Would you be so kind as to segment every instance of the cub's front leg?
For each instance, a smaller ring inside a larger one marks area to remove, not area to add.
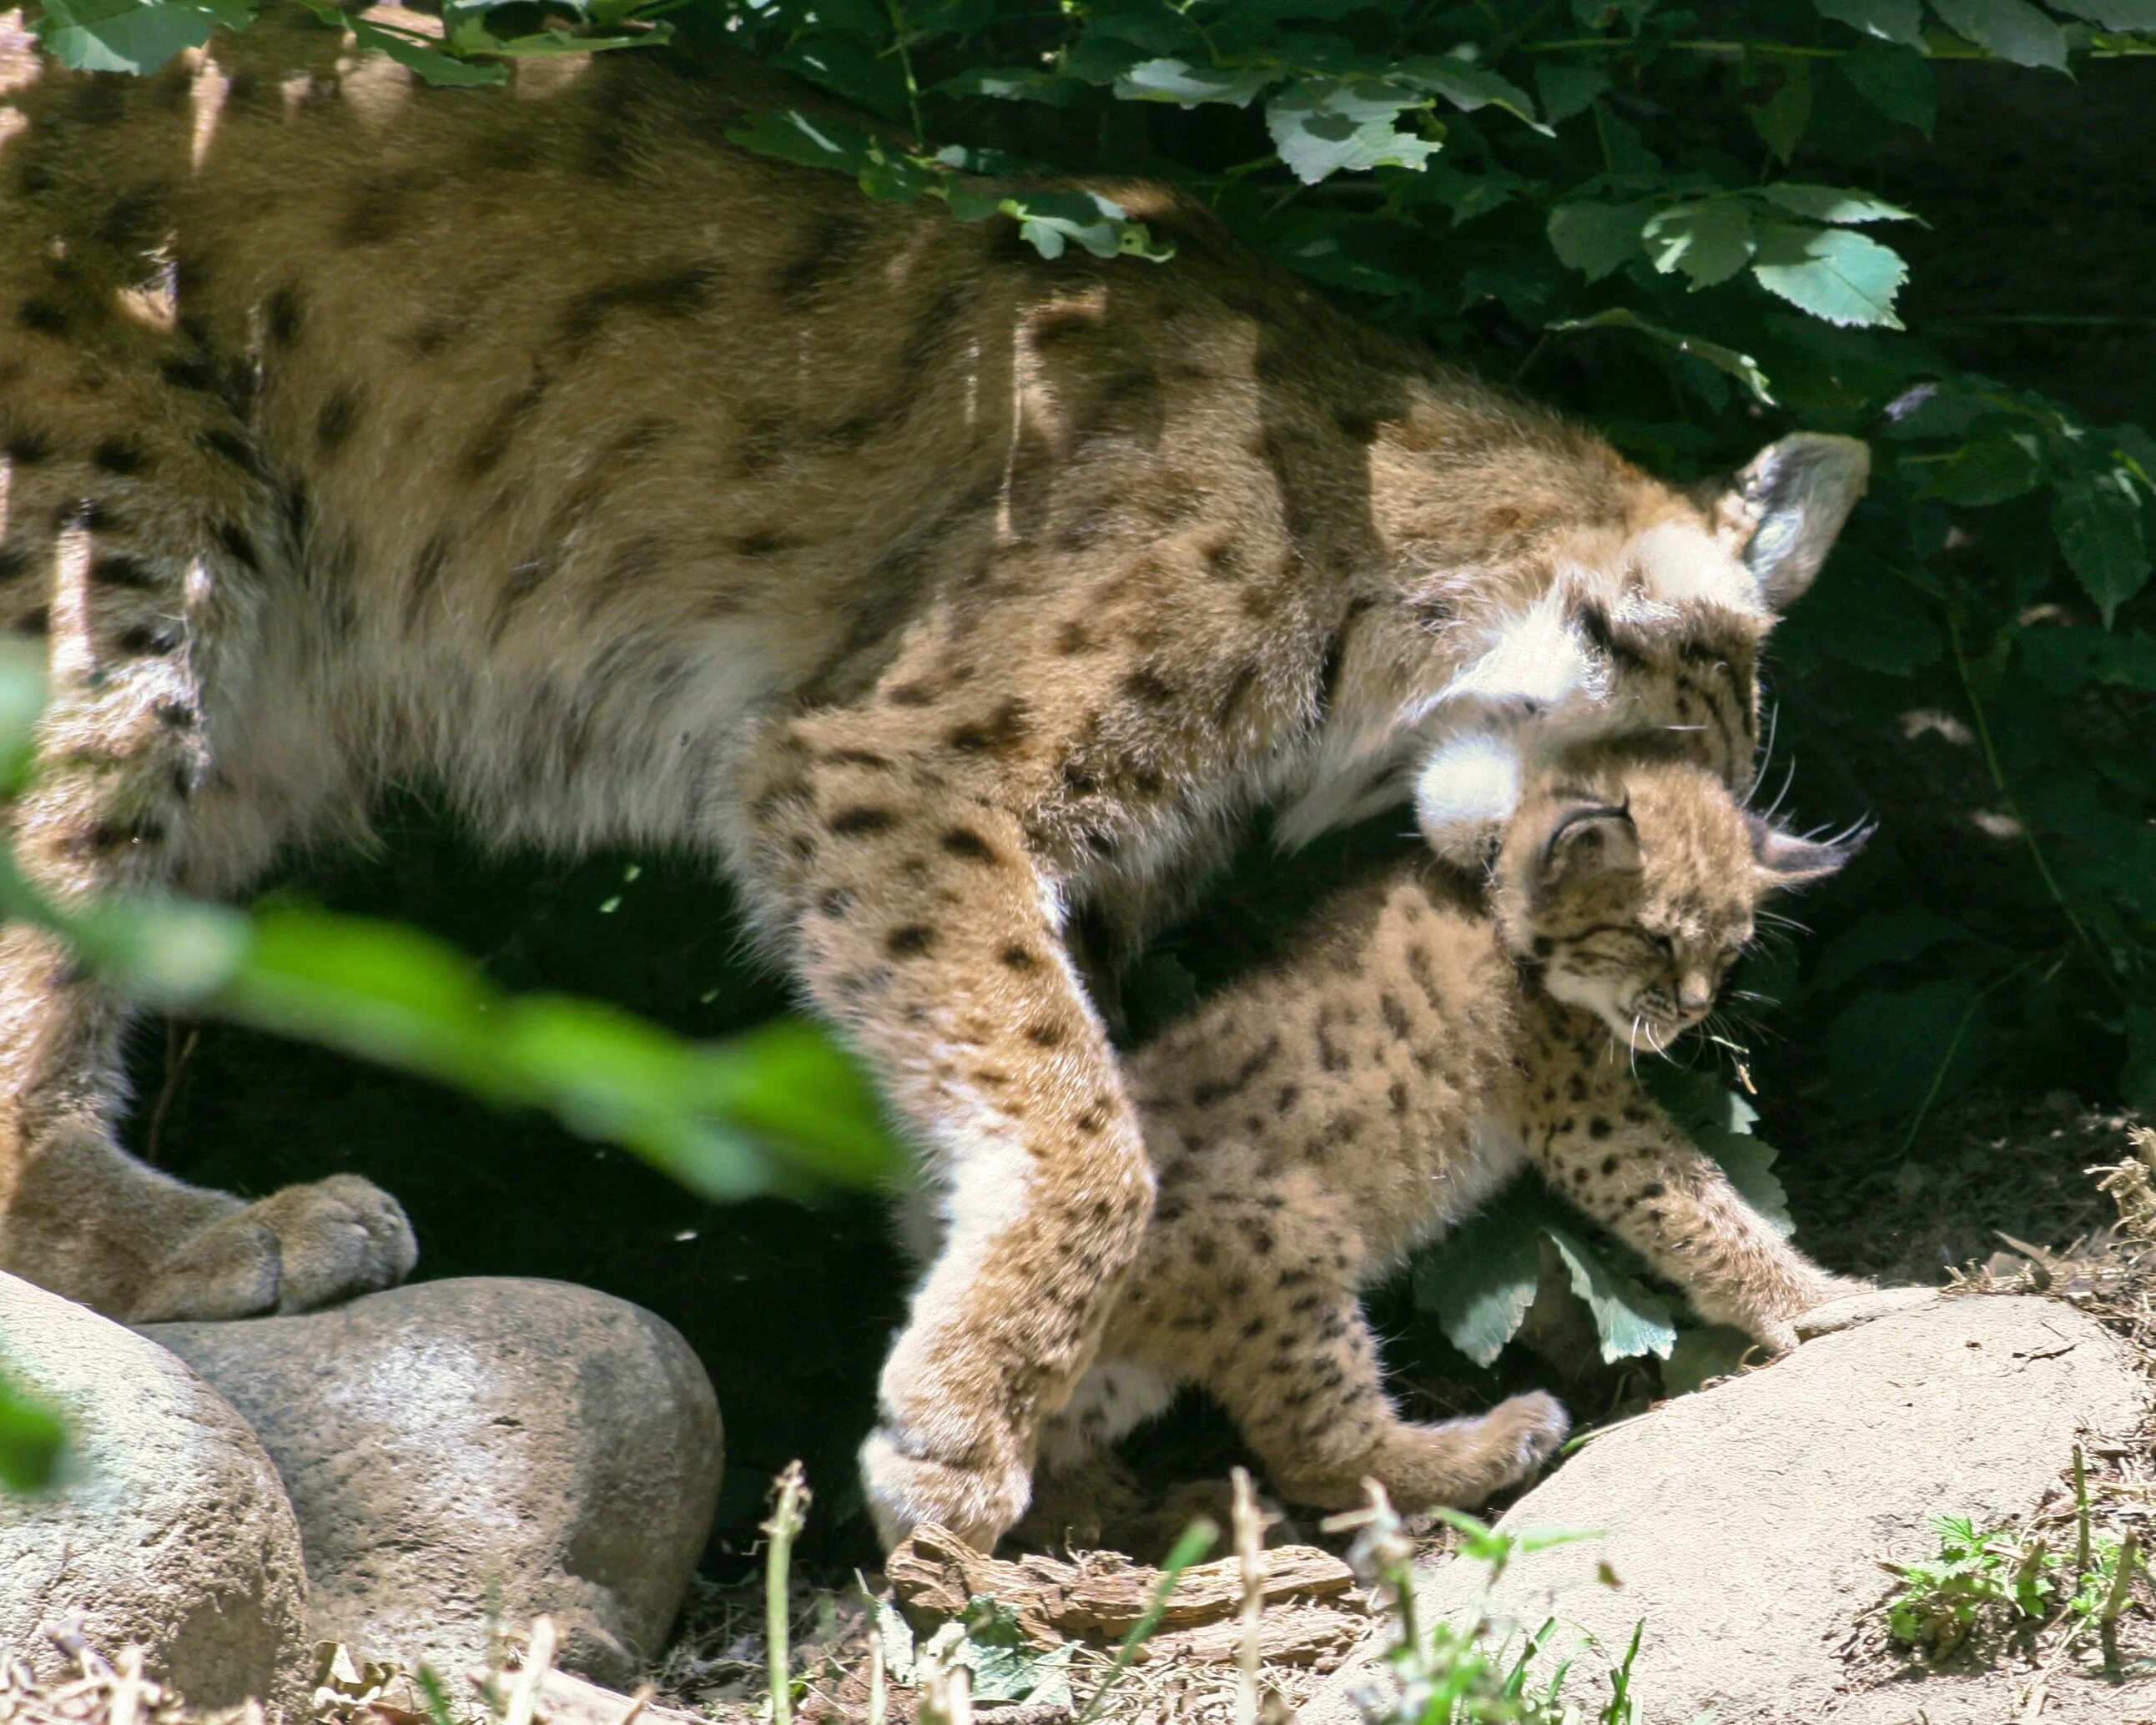
[[[1151,1206],[1154,1178],[1113,1055],[1063,942],[1054,875],[1031,852],[1019,818],[986,798],[987,775],[962,780],[936,737],[911,739],[890,719],[837,713],[803,723],[768,747],[750,813],[770,909],[783,914],[790,954],[812,997],[872,1063],[911,1128],[940,1190],[941,1252],[920,1286],[880,1384],[879,1423],[861,1455],[870,1509],[886,1545],[932,1520],[985,1549],[1024,1512],[1041,1420],[1060,1405],[1091,1359],[1107,1302],[1137,1251]]]
[[[1556,1192],[1644,1255],[1657,1272],[1682,1288],[1702,1317],[1741,1328],[1774,1353],[1788,1351],[1801,1339],[1804,1315],[1828,1302],[1871,1291],[1868,1284],[1834,1276],[1793,1247],[1738,1193],[1719,1166],[1692,1144],[1660,1108],[1640,1094],[1599,1086],[1578,1103],[1562,1102],[1527,1125],[1529,1153]]]

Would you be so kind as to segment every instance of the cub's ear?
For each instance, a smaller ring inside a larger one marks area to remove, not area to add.
[[[1785,832],[1763,816],[1748,812],[1745,818],[1750,832],[1758,877],[1763,891],[1771,892],[1796,888],[1825,878],[1844,867],[1867,841],[1875,827],[1867,823],[1832,840],[1811,840]]]
[[[1542,878],[1544,886],[1591,872],[1636,872],[1642,865],[1636,828],[1628,808],[1604,804],[1576,802],[1563,806],[1542,847]]]
[[[1782,612],[1810,586],[1867,482],[1871,462],[1867,446],[1853,438],[1797,433],[1766,448],[1744,468],[1730,477],[1708,502],[1721,535],[1759,582],[1762,598],[1771,612]]]

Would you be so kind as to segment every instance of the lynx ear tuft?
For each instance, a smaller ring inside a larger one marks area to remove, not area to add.
[[[1868,481],[1871,461],[1868,448],[1856,438],[1798,433],[1771,444],[1727,483],[1716,510],[1738,537],[1738,553],[1759,584],[1762,597],[1771,612],[1782,612],[1810,586]]]
[[[1746,814],[1757,868],[1763,888],[1769,892],[1795,888],[1826,878],[1841,868],[1860,851],[1875,829],[1869,822],[1830,839],[1817,840],[1791,834],[1761,816]]]

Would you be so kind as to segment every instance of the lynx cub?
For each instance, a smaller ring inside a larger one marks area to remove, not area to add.
[[[1563,774],[1527,797],[1508,828],[1484,896],[1422,857],[1336,900],[1329,929],[1301,960],[1235,988],[1133,1056],[1129,1068],[1160,1184],[1152,1219],[1091,1371],[1043,1433],[1047,1469],[1065,1471],[1196,1382],[1224,1402],[1285,1497],[1325,1508],[1359,1502],[1364,1476],[1376,1477],[1402,1504],[1469,1506],[1535,1472],[1568,1431],[1564,1410],[1548,1395],[1517,1395],[1482,1416],[1426,1426],[1402,1420],[1389,1405],[1357,1291],[1532,1165],[1565,1198],[1646,1256],[1708,1318],[1739,1325],[1776,1352],[1794,1344],[1799,1315],[1863,1286],[1832,1277],[1787,1245],[1649,1099],[1632,1076],[1633,1052],[1658,1052],[1707,1015],[1766,894],[1830,873],[1845,852],[1793,836],[1740,809],[1719,778],[1690,765],[1635,761]]]

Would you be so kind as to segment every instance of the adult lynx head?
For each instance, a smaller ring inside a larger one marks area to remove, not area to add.
[[[1758,903],[1769,894],[1824,878],[1844,865],[1856,843],[1804,839],[1742,807],[1718,778],[1697,767],[1666,763],[1640,763],[1558,779],[1529,791],[1507,832],[1493,878],[1493,908],[1507,950],[1536,969],[1548,995],[1597,1015],[1622,1045],[1659,1052],[1710,1013],[1730,966],[1752,941]]]
[[[1757,656],[1776,617],[1810,586],[1867,480],[1869,453],[1853,438],[1797,433],[1768,447],[1740,472],[1684,493],[1662,484],[1604,452],[1599,461],[1563,443],[1563,432],[1478,448],[1475,428],[1409,418],[1373,445],[1373,472],[1402,614],[1453,651],[1414,659],[1413,635],[1373,631],[1361,663],[1350,655],[1344,685],[1387,691],[1396,704],[1363,734],[1339,736],[1314,791],[1289,811],[1280,829],[1289,843],[1396,800],[1406,774],[1424,834],[1440,853],[1463,862],[1484,857],[1526,783],[1580,738],[1652,731],[1693,733],[1686,753],[1741,791],[1749,785],[1757,740]],[[1435,687],[1415,673],[1433,661],[1455,667]]]

